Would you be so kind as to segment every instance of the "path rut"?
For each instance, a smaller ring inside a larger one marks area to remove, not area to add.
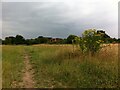
[[[30,57],[25,51],[24,56],[24,69],[22,70],[23,74],[22,75],[22,81],[21,82],[13,81],[12,84],[12,88],[19,88],[17,87],[22,88],[34,88],[35,87],[34,76],[34,70],[32,69],[32,65],[30,63]]]
[[[34,72],[32,68],[32,65],[30,63],[30,59],[28,58],[30,58],[28,54],[26,53],[25,52],[24,61],[25,67],[23,73],[24,71],[23,76],[23,84],[24,88],[34,88],[35,83],[33,77],[35,76],[33,74]]]

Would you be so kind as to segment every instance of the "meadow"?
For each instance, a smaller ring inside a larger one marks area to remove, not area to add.
[[[2,82],[2,87],[4,88],[23,87],[24,87],[24,85],[22,86],[17,83],[22,83],[23,81],[22,76],[23,78],[23,73],[26,71],[22,70],[25,68],[24,60],[24,54],[26,53],[29,57],[29,61],[31,65],[32,68],[29,70],[33,70],[33,77],[32,77],[35,83],[33,88],[114,88],[118,87],[118,44],[114,44],[108,45],[101,49],[99,53],[97,53],[93,56],[87,55],[88,54],[83,54],[79,49],[79,47],[70,45],[47,45],[41,44],[41,45],[21,46],[17,46],[11,45],[13,46],[7,45],[3,45],[2,48],[2,65],[3,65],[2,69],[3,73]]]
[[[14,87],[13,84],[15,82],[21,82],[22,78],[21,80],[22,73],[21,69],[22,70],[24,66],[23,61],[23,52],[24,54],[23,47],[21,46],[2,46],[2,74],[3,72],[2,77],[2,87],[5,88],[10,88]]]

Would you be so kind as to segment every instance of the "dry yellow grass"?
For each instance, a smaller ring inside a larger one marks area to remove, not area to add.
[[[120,52],[120,47],[119,49],[118,44],[112,44],[102,45],[105,46],[105,47],[101,49],[99,53],[95,53],[97,54],[94,56],[85,55],[81,53],[79,47],[74,45],[54,45],[40,44],[42,45],[22,46],[3,46],[3,53],[4,51],[3,60],[4,60],[3,65],[4,65],[3,69],[6,69],[7,67],[7,70],[5,70],[4,75],[5,76],[8,77],[9,71],[11,72],[18,71],[17,69],[19,69],[23,67],[19,66],[17,62],[21,63],[22,65],[22,57],[23,51],[27,51],[26,52],[30,57],[30,62],[33,67],[34,71],[35,71],[34,76],[36,77],[32,77],[36,80],[37,84],[34,86],[39,88],[50,87],[55,87],[62,88],[66,87],[71,88],[75,87],[84,88],[105,88],[105,87],[109,88],[113,88],[118,87],[118,48]],[[4,87],[11,87],[9,83],[11,82],[11,79],[10,78],[6,78],[4,77],[4,81],[3,83]],[[10,67],[16,63],[17,64],[12,70],[9,67],[10,64]],[[18,57],[18,56],[21,57],[20,60],[12,60],[14,59]],[[13,75],[16,73],[11,73],[10,77],[11,76],[14,76],[16,79],[16,75]],[[20,56],[18,55],[19,53],[20,55]]]
[[[80,88],[87,87],[108,87],[112,88],[113,87],[117,87],[118,73],[118,45],[116,44],[109,44],[111,45],[106,45],[106,47],[102,48],[102,50],[94,56],[85,55],[81,53],[79,48],[77,46],[69,45],[34,45],[27,48],[27,49],[31,56],[31,61],[33,64],[35,71],[38,71],[35,73],[35,77],[37,81],[37,85],[36,86],[41,88],[42,87],[82,87]],[[39,82],[42,80],[44,82]],[[61,85],[57,84],[60,83],[61,83]],[[38,72],[41,71],[43,72]],[[47,83],[46,81],[47,78]]]

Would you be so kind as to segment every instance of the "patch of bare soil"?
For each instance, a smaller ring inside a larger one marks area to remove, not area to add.
[[[26,54],[25,53],[24,61],[25,67],[23,75],[23,82],[24,88],[34,88],[34,85],[35,83],[33,79],[33,74],[34,72],[31,65],[29,60],[29,56]]]

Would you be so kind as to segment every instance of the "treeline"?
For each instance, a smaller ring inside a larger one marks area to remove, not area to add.
[[[11,36],[5,38],[5,40],[3,40],[1,39],[2,44],[9,45],[20,45],[24,44],[28,45],[39,44],[65,44],[66,43],[66,39],[57,38],[47,37],[40,36],[36,38],[32,39],[26,39],[21,35],[16,35],[15,37]]]
[[[5,40],[0,39],[0,44],[9,45],[23,45],[21,44],[26,45],[41,44],[70,44],[74,43],[74,41],[75,37],[79,37],[75,35],[69,35],[66,39],[58,38],[46,37],[40,36],[36,38],[32,39],[26,39],[21,35],[16,35],[15,37],[11,36],[5,38]],[[108,35],[105,33],[105,31],[100,30],[96,32],[99,33],[97,34],[102,33],[101,36],[101,40],[103,40],[105,44],[106,43],[120,43],[120,39],[112,38]],[[81,38],[80,36],[79,38]]]

